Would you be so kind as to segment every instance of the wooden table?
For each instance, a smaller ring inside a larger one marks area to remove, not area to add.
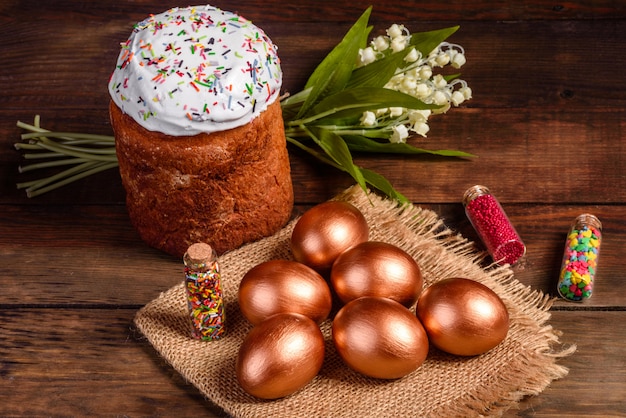
[[[583,212],[595,213],[604,223],[604,239],[594,295],[585,305],[556,301],[550,324],[562,332],[561,342],[578,345],[576,354],[561,361],[571,372],[539,395],[525,400],[507,416],[626,416],[626,280],[621,251],[626,247],[626,78],[626,8],[616,1],[504,2],[450,0],[446,2],[376,1],[371,22],[379,34],[392,23],[405,23],[413,32],[462,25],[451,40],[465,47],[468,62],[461,71],[473,90],[474,99],[442,116],[432,117],[429,137],[414,143],[425,148],[463,149],[480,157],[472,160],[419,157],[357,157],[357,162],[383,174],[414,203],[437,211],[449,226],[476,240],[461,206],[462,193],[473,184],[486,184],[500,200],[528,247],[527,264],[515,274],[521,282],[554,295],[565,235],[574,217]],[[132,319],[139,308],[181,280],[181,261],[144,245],[128,222],[119,175],[113,169],[44,196],[28,199],[14,184],[28,177],[17,173],[22,156],[12,147],[21,133],[15,121],[30,121],[38,113],[48,129],[109,134],[107,83],[121,42],[127,38],[134,23],[168,7],[157,1],[76,2],[0,1],[1,10],[0,181],[0,415],[123,415],[208,416],[221,414],[158,356],[150,344],[133,328]],[[243,14],[265,29],[279,47],[285,75],[284,90],[299,91],[314,67],[337,42],[365,8],[350,1],[215,1],[214,5]],[[352,180],[290,147],[296,203],[294,215],[352,185]]]

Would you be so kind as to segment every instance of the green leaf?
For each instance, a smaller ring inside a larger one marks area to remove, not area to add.
[[[300,91],[293,95],[291,95],[281,100],[280,104],[281,104],[283,120],[285,124],[286,123],[291,120],[294,120],[303,104],[306,100],[309,94],[310,94],[311,88]]]
[[[311,137],[330,158],[344,171],[351,175],[364,190],[366,186],[364,179],[359,168],[354,165],[350,151],[343,139],[338,135],[328,130],[314,127],[310,127],[309,131]]]
[[[459,26],[454,26],[446,28],[427,32],[416,33],[412,34],[409,44],[421,52],[423,56],[427,56],[436,48],[450,36],[456,32],[459,28]]]
[[[408,199],[403,195],[394,189],[390,182],[383,176],[371,170],[360,167],[351,163],[351,167],[353,168],[353,172],[349,172],[344,165],[337,164],[337,160],[321,153],[305,145],[301,142],[293,138],[287,137],[287,141],[308,153],[324,163],[342,171],[347,172],[356,180],[364,191],[367,191],[366,183],[370,185],[387,195],[389,197],[397,200],[402,203],[409,203]],[[309,137],[319,144],[321,140],[311,132],[309,132]],[[363,179],[362,183],[359,179]],[[351,156],[349,161],[352,161]]]
[[[390,182],[383,176],[371,170],[363,168],[360,168],[360,170],[367,183],[373,186],[377,189],[384,193],[391,198],[397,200],[402,203],[410,203],[408,199],[398,191],[394,189]]]
[[[362,152],[384,153],[397,154],[427,154],[450,157],[475,157],[475,155],[461,151],[453,150],[431,150],[415,147],[407,143],[384,143],[373,140],[360,135],[347,135],[343,137],[345,142],[351,151]]]
[[[365,87],[384,87],[394,75],[399,67],[401,69],[405,57],[411,50],[407,50],[389,55],[362,67],[357,68],[353,71],[350,79],[346,88]]]
[[[314,71],[308,80],[305,86],[305,90],[311,87],[311,91],[298,113],[297,118],[307,115],[310,109],[323,98],[344,88],[349,80],[357,58],[359,49],[367,42],[367,38],[369,31],[367,24],[372,9],[371,5],[350,29],[339,44],[334,48],[318,66]]]

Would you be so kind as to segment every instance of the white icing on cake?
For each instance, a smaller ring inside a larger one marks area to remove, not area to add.
[[[124,42],[109,84],[111,97],[118,107],[146,129],[174,136],[183,136],[227,130],[246,124],[262,112],[279,97],[282,80],[282,74],[276,48],[263,31],[241,16],[210,6],[197,6],[184,8],[175,8],[149,18],[137,24],[128,40]]]

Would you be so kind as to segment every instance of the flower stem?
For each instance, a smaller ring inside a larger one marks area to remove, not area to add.
[[[322,162],[342,171],[346,171],[344,167],[334,162],[333,160],[329,158],[323,153],[316,151],[316,149],[309,147],[305,145],[301,142],[288,136],[287,135],[286,140],[293,145],[308,153]]]
[[[83,163],[89,160],[78,158],[73,158],[67,159],[62,160],[48,161],[37,163],[30,164],[23,166],[19,166],[19,172],[22,173],[35,170],[66,165],[78,164]]]
[[[28,197],[34,197],[48,192],[78,180],[118,166],[118,162],[115,149],[115,141],[113,136],[104,135],[50,131],[40,127],[40,119],[38,114],[34,119],[34,124],[29,124],[18,121],[17,126],[30,132],[21,135],[21,139],[26,142],[13,144],[17,150],[25,150],[24,158],[28,160],[48,160],[19,166],[20,173],[37,170],[71,165],[75,165],[48,177],[17,184],[18,189],[25,189]]]
[[[339,112],[356,108],[361,108],[368,103],[353,103],[346,105],[337,107],[318,113],[306,118],[298,119],[294,120],[286,121],[285,126],[290,127],[310,124],[315,121],[326,117]]]
[[[103,162],[87,162],[44,179],[23,183],[18,183],[17,189],[26,188],[27,197],[35,197],[37,196],[71,183],[77,180],[81,179],[117,166],[117,162],[111,162],[107,163]]]
[[[35,138],[37,139],[47,137],[53,137],[68,141],[73,141],[80,140],[83,142],[88,141],[86,142],[102,141],[103,144],[110,145],[114,144],[114,137],[106,135],[91,134],[85,133],[56,132],[41,129],[20,135],[22,139],[28,139]]]

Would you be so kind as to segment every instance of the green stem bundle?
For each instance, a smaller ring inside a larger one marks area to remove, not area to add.
[[[19,169],[20,173],[43,169],[71,166],[51,176],[31,181],[17,183],[18,189],[25,189],[27,197],[34,197],[95,174],[118,166],[114,137],[103,135],[49,131],[40,126],[40,118],[38,114],[31,125],[18,120],[17,126],[29,132],[21,135],[22,142],[14,144],[16,149],[23,152],[24,160],[40,160],[40,162],[21,165]]]

